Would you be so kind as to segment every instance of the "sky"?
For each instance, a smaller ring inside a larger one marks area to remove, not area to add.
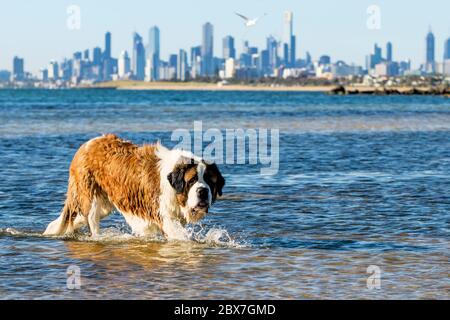
[[[375,42],[382,46],[384,56],[386,41],[392,41],[395,60],[411,59],[415,68],[425,60],[425,38],[430,26],[436,37],[436,59],[442,61],[444,41],[450,36],[450,1],[446,0],[294,0],[163,0],[129,0],[125,1],[107,0],[16,0],[12,1],[0,0],[0,69],[12,70],[12,58],[16,55],[25,58],[25,70],[35,73],[53,59],[59,61],[64,57],[71,57],[74,52],[99,46],[104,48],[104,33],[109,30],[112,34],[112,55],[117,58],[122,50],[131,52],[132,34],[135,30],[142,35],[146,45],[149,27],[157,25],[161,32],[161,55],[164,60],[171,53],[177,53],[180,48],[188,50],[193,46],[201,44],[201,27],[207,20],[214,25],[214,54],[222,56],[222,38],[229,34],[235,37],[235,45],[239,54],[244,40],[250,41],[250,45],[262,48],[268,35],[281,37],[283,33],[283,12],[288,10],[294,13],[294,32],[297,37],[297,57],[304,57],[307,50],[315,60],[324,54],[330,55],[333,61],[342,60],[364,65],[366,55],[372,51]],[[72,15],[66,11],[71,4],[80,7],[80,29],[68,28],[67,24]],[[235,11],[250,17],[262,17],[255,27],[245,28],[242,19],[236,16]],[[368,8],[374,5],[379,9],[379,20],[375,15],[367,13]],[[368,28],[368,21],[379,21],[379,28]]]

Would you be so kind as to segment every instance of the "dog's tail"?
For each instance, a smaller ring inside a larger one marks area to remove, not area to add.
[[[44,235],[55,236],[64,235],[65,233],[69,233],[70,230],[68,230],[72,224],[74,214],[70,209],[68,204],[67,201],[66,202],[59,217],[55,220],[50,223],[47,227],[43,234]]]

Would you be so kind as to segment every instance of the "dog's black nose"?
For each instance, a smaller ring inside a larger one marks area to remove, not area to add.
[[[199,198],[199,199],[204,200],[208,200],[208,189],[206,188],[198,188],[197,190],[197,194]]]

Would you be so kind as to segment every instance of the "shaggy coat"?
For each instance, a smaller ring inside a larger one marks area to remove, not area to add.
[[[116,209],[122,214],[135,233],[141,235],[158,230],[168,237],[184,238],[182,227],[185,223],[197,221],[207,213],[209,207],[221,193],[225,182],[215,164],[209,164],[188,152],[177,150],[169,150],[158,144],[138,146],[115,135],[109,134],[91,140],[81,146],[71,162],[66,200],[59,218],[48,225],[44,234],[51,235],[70,234],[87,224],[93,236],[99,233],[99,221]],[[196,191],[193,187],[209,191],[209,197],[204,196],[202,201],[196,199]]]

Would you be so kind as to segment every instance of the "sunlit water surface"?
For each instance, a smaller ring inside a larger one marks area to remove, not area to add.
[[[118,299],[267,298],[306,299],[329,298],[431,298],[450,299],[449,267],[450,221],[450,102],[442,97],[335,97],[317,93],[221,92],[160,92],[98,90],[78,91],[4,91],[0,92],[0,299],[114,298]],[[85,233],[72,238],[47,238],[40,235],[48,223],[57,216],[64,200],[70,160],[81,143],[102,133],[112,132],[139,143],[160,140],[170,147],[176,143],[170,140],[172,130],[181,128],[193,130],[193,121],[203,120],[203,128],[275,128],[280,130],[280,159],[278,175],[260,176],[261,165],[220,165],[227,181],[224,195],[201,225],[188,226],[192,241],[176,242],[133,237],[120,214],[116,213],[102,221],[102,235],[93,240]],[[369,290],[367,286],[367,268],[373,264],[381,269],[381,288]],[[68,290],[66,270],[70,266],[80,267],[81,289]]]

